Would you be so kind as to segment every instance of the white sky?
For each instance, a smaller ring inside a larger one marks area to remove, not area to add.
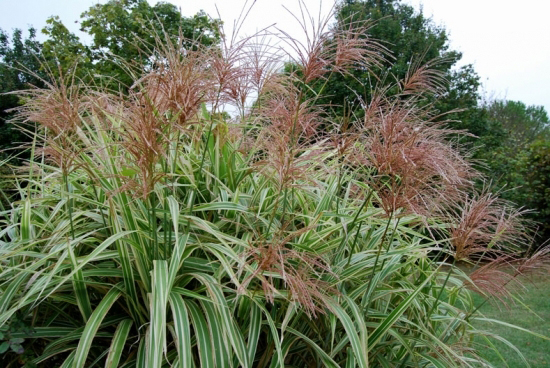
[[[527,104],[544,105],[550,113],[550,0],[524,0],[520,2],[509,0],[402,0],[418,8],[422,3],[425,15],[433,17],[436,24],[444,26],[450,35],[451,48],[463,52],[462,64],[473,63],[484,84],[485,93],[489,96],[523,101]],[[58,14],[66,26],[79,35],[78,24],[80,14],[99,0],[0,0],[0,28],[10,31],[14,28],[26,28],[31,24],[40,30],[49,16]],[[283,4],[298,15],[299,9],[297,0],[257,0],[242,30],[248,34],[274,23],[293,34],[301,32],[295,21],[283,7]],[[180,8],[184,16],[191,16],[201,9],[216,17],[216,2],[222,18],[227,26],[231,26],[241,10],[245,0],[169,0]],[[309,10],[314,14],[319,13],[320,0],[304,0]],[[333,4],[332,0],[324,0],[321,13],[326,14]]]

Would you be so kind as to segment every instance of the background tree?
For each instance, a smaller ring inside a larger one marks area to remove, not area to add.
[[[47,19],[46,25],[42,30],[42,34],[46,35],[47,39],[43,45],[41,57],[42,62],[41,69],[46,69],[49,78],[59,78],[63,74],[73,73],[77,77],[90,82],[97,68],[92,62],[91,52],[90,48],[82,43],[79,38],[66,27],[58,16],[54,16]]]
[[[16,152],[13,148],[18,147],[31,139],[8,121],[14,116],[11,110],[23,104],[19,96],[8,93],[15,91],[26,89],[31,85],[42,88],[44,87],[41,78],[40,62],[37,56],[42,51],[42,45],[36,38],[36,30],[30,26],[26,39],[21,29],[15,29],[11,36],[5,31],[0,28],[0,193],[0,209],[9,204],[14,184],[13,180],[6,177],[12,172],[5,163]],[[18,157],[24,157],[25,153],[20,151]],[[13,158],[11,162],[17,163]]]
[[[494,101],[489,104],[484,103],[479,92],[481,85],[480,78],[471,64],[455,68],[462,55],[449,47],[449,39],[446,30],[412,7],[397,0],[344,0],[339,3],[335,27],[347,28],[365,21],[372,24],[368,31],[368,36],[378,40],[390,54],[380,66],[383,72],[358,68],[345,75],[334,73],[327,81],[319,82],[314,88],[320,95],[319,99],[331,108],[336,115],[356,114],[361,115],[361,100],[369,105],[373,86],[384,88],[398,80],[405,79],[410,70],[426,62],[433,62],[436,69],[448,83],[446,90],[439,89],[428,101],[434,104],[435,110],[441,115],[435,119],[446,122],[449,127],[467,132],[454,137],[478,164],[478,169],[487,176],[490,183],[502,198],[510,200],[519,205],[537,210],[538,215],[532,215],[533,220],[546,221],[543,215],[548,209],[548,204],[542,198],[547,195],[544,176],[545,152],[543,148],[549,139],[548,117],[543,107],[526,105],[519,101]],[[534,165],[538,167],[536,175],[527,173]],[[397,94],[397,90],[387,89],[386,94]],[[344,103],[345,108],[331,107]],[[382,79],[376,79],[373,75],[382,75]],[[546,240],[548,234],[539,239]],[[488,184],[478,183],[482,187]]]
[[[524,190],[521,192],[525,193],[523,205],[536,211],[532,217],[540,223],[539,234],[539,239],[546,242],[550,237],[550,139],[536,141],[529,145],[524,154],[521,161],[521,171],[526,181]]]
[[[475,156],[483,163],[482,170],[490,179],[494,188],[500,191],[500,196],[521,206],[534,210],[530,217],[541,225],[538,240],[544,242],[550,238],[550,231],[549,227],[550,219],[550,183],[549,179],[550,161],[550,120],[543,106],[529,106],[520,101],[500,100],[495,100],[483,107],[490,128],[485,135],[481,135],[480,142],[486,144],[478,148]]]
[[[41,51],[43,45],[36,38],[36,30],[31,27],[28,31],[28,37],[24,38],[22,30],[15,29],[11,37],[4,30],[0,29],[0,151],[14,146],[26,139],[24,135],[7,122],[11,117],[10,109],[17,107],[20,103],[19,97],[15,95],[6,93],[28,88],[29,85],[34,85],[38,87],[43,87],[42,81],[36,75],[28,72],[40,73],[40,62],[37,56]]]
[[[543,106],[528,106],[524,103],[520,101],[502,100],[495,100],[487,108],[490,119],[494,122],[498,122],[507,135],[507,139],[502,143],[505,143],[507,149],[514,150],[520,150],[537,140],[546,140],[550,139],[550,122],[548,115]]]
[[[496,188],[505,189],[502,195],[520,205],[526,205],[529,190],[526,186],[525,167],[530,165],[529,161],[534,158],[532,148],[550,141],[550,122],[543,106],[528,106],[519,101],[496,100],[484,107],[491,128],[485,135],[481,135],[481,141],[491,143],[487,146],[479,147],[475,157],[483,160],[486,166],[486,171],[492,179]],[[490,138],[498,135],[498,139],[491,141]]]
[[[150,65],[150,52],[147,48],[155,45],[157,36],[164,40],[165,35],[169,35],[173,41],[183,38],[182,47],[189,48],[194,47],[193,41],[205,45],[212,45],[219,41],[219,28],[221,21],[211,19],[202,11],[191,17],[183,17],[175,5],[165,2],[159,2],[152,7],[146,0],[123,0],[121,1],[110,1],[104,4],[96,4],[82,14],[81,30],[91,35],[93,39],[89,49],[95,71],[105,77],[111,78],[122,86],[130,86],[132,79],[120,63],[144,66]]]
[[[466,145],[467,148],[473,148],[482,146],[486,149],[493,149],[499,145],[501,140],[504,135],[504,131],[500,125],[495,121],[489,118],[490,115],[485,105],[483,105],[480,93],[481,84],[479,75],[477,74],[472,65],[466,65],[456,70],[450,70],[448,75],[449,85],[447,91],[436,103],[438,111],[446,114],[442,118],[447,120],[449,125],[458,130],[464,130],[473,135],[462,135],[459,137],[460,143]]]

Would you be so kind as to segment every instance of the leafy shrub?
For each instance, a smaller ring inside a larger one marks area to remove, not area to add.
[[[491,179],[493,186],[500,189],[500,197],[532,210],[528,217],[538,223],[539,229],[539,235],[536,239],[540,245],[549,239],[548,225],[548,147],[550,140],[550,129],[549,120],[546,112],[542,106],[528,106],[518,101],[503,101],[495,100],[485,107],[493,126],[491,131],[498,134],[492,137],[487,135],[479,140],[485,145],[475,155],[485,163],[483,170]],[[525,250],[532,248],[528,246]]]
[[[461,366],[481,362],[471,338],[488,334],[471,326],[478,316],[469,289],[490,293],[483,272],[470,280],[448,261],[459,254],[455,239],[484,231],[467,255],[510,254],[524,234],[513,226],[516,215],[504,209],[501,221],[490,206],[491,225],[476,225],[484,216],[462,216],[458,208],[469,208],[468,194],[476,173],[446,138],[454,132],[432,122],[430,104],[422,104],[425,95],[442,87],[437,73],[421,67],[407,74],[407,79],[395,85],[402,93],[388,97],[378,89],[358,120],[346,125],[324,120],[323,108],[303,92],[308,82],[357,63],[366,67],[379,61],[378,45],[354,29],[325,31],[319,27],[306,46],[284,39],[296,48],[298,72],[280,75],[281,65],[268,49],[249,40],[225,41],[220,48],[199,46],[185,51],[175,44],[158,44],[155,53],[156,65],[136,80],[127,97],[76,84],[70,74],[61,82],[50,82],[46,88],[23,92],[29,101],[20,111],[21,119],[38,123],[34,158],[20,170],[19,200],[2,213],[0,289],[0,332],[16,317],[32,329],[10,336],[24,340],[22,348],[37,354],[32,364],[81,367],[99,364],[109,367],[274,366]],[[225,104],[232,104],[240,112],[237,121],[226,120]],[[492,240],[511,230],[513,234],[500,243]],[[443,254],[438,262],[427,256],[433,250]],[[246,107],[250,94],[257,97],[252,109]],[[319,134],[316,127],[322,123],[332,129]],[[11,353],[4,356],[4,364],[18,359]]]
[[[550,240],[550,140],[541,140],[533,143],[527,148],[527,152],[522,157],[519,167],[520,172],[524,175],[524,179],[526,183],[524,191],[526,207],[531,208],[535,211],[533,216],[540,224],[540,236],[543,242]]]

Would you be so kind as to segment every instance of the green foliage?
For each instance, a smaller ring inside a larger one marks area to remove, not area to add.
[[[466,338],[468,320],[462,312],[465,304],[473,310],[462,280],[452,280],[444,290],[441,285],[447,275],[425,256],[423,238],[407,227],[418,220],[413,216],[396,220],[388,219],[369,201],[362,211],[358,200],[341,198],[337,209],[335,178],[328,175],[319,190],[294,190],[284,209],[278,203],[286,201],[271,179],[254,170],[242,155],[235,152],[230,143],[206,137],[210,122],[199,120],[199,141],[172,139],[165,153],[180,152],[171,159],[158,161],[158,169],[165,167],[167,172],[147,199],[133,196],[118,173],[121,169],[118,157],[128,156],[120,145],[122,136],[89,125],[85,134],[93,145],[76,161],[86,165],[86,169],[74,169],[67,178],[69,191],[65,189],[63,174],[54,166],[35,162],[49,178],[47,186],[33,186],[21,190],[22,199],[7,215],[18,220],[5,223],[9,238],[1,245],[11,253],[3,258],[2,323],[7,323],[18,310],[35,329],[23,337],[43,347],[33,361],[38,364],[73,359],[75,366],[83,367],[95,360],[103,361],[111,346],[117,353],[109,359],[131,365],[154,367],[166,361],[183,366],[197,365],[236,366],[298,365],[305,360],[327,366],[342,366],[356,360],[362,367],[382,361],[393,364],[409,356],[412,365],[437,359],[451,366],[456,353],[440,340],[453,330],[449,343]],[[268,259],[267,246],[285,242],[280,254],[285,263]],[[444,349],[437,358],[425,354],[433,349],[414,343],[419,338]],[[315,298],[316,319],[312,319],[306,302],[312,294]],[[383,235],[388,226],[393,229],[391,237]],[[334,292],[320,294],[320,286]],[[276,262],[263,272],[266,262]],[[349,186],[360,183],[350,178]],[[141,353],[148,358],[140,364]],[[332,258],[331,266],[321,266]]]
[[[500,125],[507,136],[502,145],[511,152],[522,150],[528,145],[537,140],[550,140],[550,122],[548,115],[543,106],[528,106],[519,101],[503,100],[496,100],[489,105],[487,109],[491,120]]]
[[[457,70],[450,71],[449,82],[449,87],[445,94],[434,103],[438,111],[444,114],[442,119],[447,121],[447,124],[454,129],[465,131],[466,134],[459,134],[459,141],[469,149],[473,150],[477,147],[483,147],[482,151],[492,150],[499,146],[505,134],[504,130],[497,121],[490,119],[490,115],[486,108],[481,104],[481,97],[479,94],[479,89],[481,85],[480,78],[475,71],[472,65],[466,65]]]
[[[525,185],[522,189],[523,198],[525,206],[535,211],[533,218],[540,223],[540,239],[543,241],[550,239],[550,140],[540,140],[532,143],[521,157],[520,166],[520,171],[525,181]]]
[[[81,30],[92,36],[92,45],[86,45],[74,34],[70,32],[57,16],[49,18],[42,32],[48,39],[42,44],[36,40],[36,31],[31,26],[28,38],[24,40],[22,30],[16,29],[11,37],[4,31],[0,29],[0,93],[8,93],[28,89],[32,87],[44,87],[44,81],[50,78],[61,78],[69,74],[91,85],[101,85],[116,91],[125,92],[134,80],[132,73],[141,74],[133,68],[151,68],[153,47],[156,38],[168,36],[173,43],[179,40],[184,48],[193,48],[199,45],[213,45],[219,41],[219,33],[220,21],[211,19],[205,14],[201,12],[192,17],[183,17],[176,6],[165,2],[160,2],[152,6],[145,0],[113,0],[103,4],[96,4],[82,14]],[[6,122],[14,116],[8,111],[21,105],[17,94],[0,95],[0,150],[10,149],[20,144],[29,142],[29,137]]]
[[[6,330],[0,332],[0,341],[2,341],[0,345],[0,354],[5,354],[9,350],[10,350],[17,354],[21,354],[25,351],[22,345],[25,341],[23,338],[13,337],[13,333],[16,333],[22,331],[27,331],[32,332],[23,323],[14,318]]]
[[[11,360],[11,358],[16,357],[20,364],[25,368],[33,368],[37,366],[31,362],[33,358],[33,353],[24,347],[29,345],[25,338],[20,337],[23,335],[29,335],[33,333],[33,329],[18,315],[14,315],[8,324],[3,326],[0,330],[0,361],[5,362]]]
[[[548,146],[550,142],[550,122],[546,112],[542,106],[527,106],[523,103],[518,101],[503,101],[497,100],[488,105],[485,110],[491,129],[479,137],[483,145],[476,154],[476,158],[482,159],[485,165],[482,170],[486,172],[495,188],[502,189],[501,197],[509,200],[534,211],[530,217],[540,224],[539,236],[538,240],[542,243],[550,237],[548,230],[548,215],[549,211],[548,192],[550,184],[548,180]]]
[[[46,22],[47,24],[41,32],[49,38],[43,43],[41,56],[42,60],[41,68],[52,77],[60,78],[74,68],[76,73],[75,77],[89,81],[93,75],[95,67],[92,63],[91,53],[88,47],[82,44],[77,36],[70,32],[57,16],[49,18]]]
[[[397,64],[384,66],[378,45],[342,26],[318,32],[284,76],[278,72],[289,55],[272,55],[252,37],[218,47],[217,23],[200,14],[191,19],[182,18],[173,5],[133,1],[111,1],[84,12],[82,28],[95,37],[92,46],[84,46],[54,17],[45,30],[50,38],[44,45],[45,67],[57,79],[45,87],[26,92],[19,118],[39,124],[33,138],[34,157],[12,177],[18,199],[0,212],[0,331],[4,336],[2,363],[9,365],[21,360],[14,350],[34,355],[27,364],[54,366],[192,367],[419,366],[457,367],[486,363],[477,353],[476,336],[488,334],[475,328],[478,306],[470,290],[497,298],[515,276],[508,278],[485,268],[468,278],[451,259],[498,259],[494,265],[515,263],[519,274],[546,261],[546,250],[531,259],[519,258],[517,252],[527,237],[518,212],[489,193],[472,194],[474,173],[470,165],[448,141],[451,132],[434,120],[434,99],[442,96],[442,104],[468,106],[476,102],[475,74],[470,66],[455,73],[455,90],[446,96],[434,94],[450,65],[431,63],[409,68],[414,51],[434,42],[436,48],[420,52],[426,56],[447,54],[445,34],[411,8],[395,2],[348,2],[348,6],[369,5],[383,25],[378,31],[405,38],[414,48],[399,50]],[[327,116],[319,93],[309,88],[361,64],[350,73],[365,73],[355,83],[371,99],[343,124]],[[385,88],[371,88],[367,80],[382,68]],[[234,122],[224,108],[229,104],[239,110],[239,119]],[[338,56],[332,41],[344,43]],[[95,73],[108,77],[96,84]],[[257,100],[251,107],[245,106],[252,96]]]
[[[40,70],[40,61],[37,56],[41,52],[42,46],[36,39],[36,29],[30,28],[26,39],[23,38],[23,32],[19,29],[15,29],[11,37],[4,31],[0,29],[0,150],[2,150],[16,146],[20,143],[29,140],[26,136],[6,122],[12,117],[10,110],[20,105],[20,99],[17,95],[5,93],[26,89],[31,85],[42,87],[43,85],[38,75],[32,75]]]
[[[390,52],[389,60],[385,63],[383,69],[389,69],[388,73],[395,79],[387,82],[391,83],[397,80],[403,80],[412,62],[420,59],[424,62],[438,58],[448,58],[447,63],[439,65],[443,70],[447,70],[460,58],[460,54],[455,51],[449,50],[447,34],[445,29],[437,26],[420,12],[416,12],[412,6],[403,3],[399,0],[352,0],[340,2],[337,18],[340,27],[350,23],[368,21],[374,22],[369,31],[369,36],[380,41]],[[366,77],[359,80],[367,80]]]

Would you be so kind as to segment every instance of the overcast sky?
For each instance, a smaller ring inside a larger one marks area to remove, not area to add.
[[[422,3],[424,15],[431,16],[436,24],[445,26],[450,36],[451,47],[464,53],[461,64],[473,63],[482,80],[486,94],[493,97],[520,100],[528,104],[544,105],[550,113],[550,0],[544,0],[432,0],[402,0],[418,9]],[[41,30],[46,20],[50,15],[59,15],[66,26],[77,34],[80,14],[99,0],[0,0],[0,28],[10,31],[14,28],[26,28],[30,24]],[[257,0],[242,30],[248,34],[273,24],[294,34],[299,32],[299,28],[283,5],[296,14],[299,9],[296,0]],[[170,0],[180,7],[183,15],[190,16],[202,9],[213,16],[217,16],[215,5],[217,2],[220,15],[229,27],[239,15],[245,0]],[[317,15],[321,4],[319,0],[304,0],[311,12]],[[332,1],[326,0],[322,4],[321,12],[326,16],[332,5]],[[157,1],[149,0],[151,4]]]

